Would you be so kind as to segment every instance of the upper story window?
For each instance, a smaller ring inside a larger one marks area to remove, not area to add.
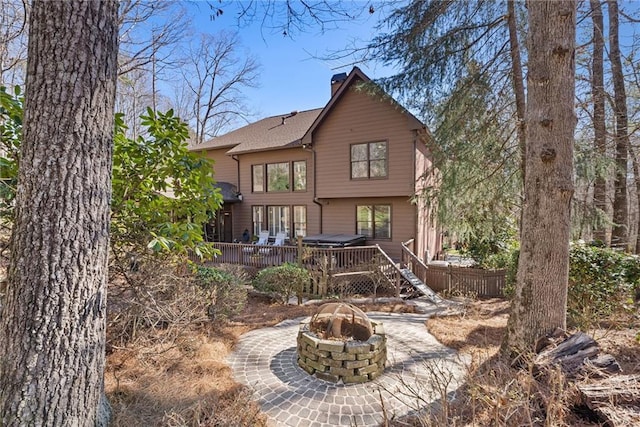
[[[391,205],[360,205],[356,207],[356,233],[365,235],[365,236],[376,239],[391,239]]]
[[[306,161],[293,161],[293,191],[306,191],[306,185],[307,181],[306,176]]]
[[[252,165],[252,192],[264,192],[264,165],[260,164],[261,165]]]
[[[357,179],[382,178],[387,177],[387,142],[372,142],[370,143],[355,144],[351,145],[351,179]]]
[[[275,192],[290,191],[290,179],[289,162],[283,162],[281,163],[277,163],[267,164],[267,192]]]
[[[285,162],[251,165],[252,187],[252,192],[275,192],[302,191],[306,191],[307,187],[307,165],[306,161],[302,160],[301,161]]]

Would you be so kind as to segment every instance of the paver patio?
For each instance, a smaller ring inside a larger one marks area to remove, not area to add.
[[[297,365],[296,338],[301,318],[285,321],[273,327],[254,330],[242,336],[235,351],[229,356],[228,361],[237,380],[254,391],[254,396],[269,419],[269,425],[274,427],[287,426],[378,426],[386,419],[396,418],[417,410],[424,410],[430,402],[435,403],[441,398],[438,384],[448,382],[448,393],[454,393],[463,380],[466,361],[460,358],[455,351],[444,346],[428,333],[424,321],[439,308],[431,307],[426,314],[366,313],[372,321],[383,323],[387,335],[388,359],[384,374],[375,380],[367,383],[343,385],[324,381],[309,375]]]

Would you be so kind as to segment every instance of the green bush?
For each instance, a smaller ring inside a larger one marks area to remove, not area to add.
[[[237,314],[242,311],[246,304],[247,298],[247,293],[245,277],[236,275],[220,269],[198,266],[196,272],[196,283],[205,292],[208,303],[207,310],[209,317],[213,320],[225,320]]]
[[[505,287],[503,292],[505,297],[510,298],[514,295],[517,277],[517,271],[520,251],[519,248],[514,248],[510,253],[508,263],[502,267],[506,269]]]
[[[570,264],[568,298],[568,321],[574,326],[581,328],[587,328],[597,321],[628,310],[632,307],[634,294],[637,289],[640,278],[640,262],[637,257],[629,255],[605,248],[589,246],[582,244],[573,244],[570,251]]]
[[[517,230],[510,224],[505,224],[494,233],[487,236],[469,236],[466,241],[461,251],[462,255],[472,258],[481,268],[490,269],[498,269],[509,268],[512,260],[513,251],[518,249]]]
[[[311,277],[308,271],[294,264],[286,263],[280,266],[272,267],[261,270],[256,276],[253,281],[253,285],[257,290],[265,292],[273,293],[278,295],[283,303],[286,303],[292,295],[299,295],[303,292],[305,284],[309,282]]]

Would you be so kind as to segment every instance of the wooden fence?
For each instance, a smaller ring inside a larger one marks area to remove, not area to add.
[[[414,244],[413,239],[402,244],[402,264],[406,266],[429,287],[435,291],[459,292],[463,294],[469,294],[486,297],[503,297],[506,283],[506,270],[489,270],[451,265],[442,265],[426,264],[416,257],[412,250]]]
[[[465,294],[490,297],[502,297],[503,295],[506,282],[506,270],[487,270],[469,267],[428,265],[424,280],[427,285],[437,292],[441,291],[458,292]]]

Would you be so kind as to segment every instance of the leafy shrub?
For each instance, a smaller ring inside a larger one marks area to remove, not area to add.
[[[308,271],[294,264],[286,263],[280,266],[272,267],[261,270],[256,276],[253,281],[253,285],[257,290],[277,294],[281,299],[283,303],[286,303],[292,295],[299,295],[303,292],[305,284],[309,282],[311,277]]]
[[[505,280],[506,284],[503,292],[506,298],[511,298],[515,291],[516,282],[517,278],[517,271],[520,251],[518,247],[511,252],[510,256],[510,260],[508,264],[504,267],[507,271]]]
[[[218,320],[225,320],[239,313],[245,307],[247,299],[246,277],[240,275],[236,275],[222,269],[198,266],[196,272],[196,283],[205,293],[205,297],[208,303],[207,311],[210,318]]]
[[[570,264],[568,298],[568,319],[570,323],[581,328],[587,328],[595,321],[628,310],[633,302],[633,291],[637,289],[640,278],[640,262],[637,257],[627,255],[610,249],[590,246],[583,244],[573,244],[570,253]]]
[[[470,236],[465,243],[462,250],[462,254],[475,260],[478,265],[482,268],[491,269],[497,269],[508,268],[512,260],[513,251],[518,249],[519,245],[517,239],[517,230],[511,226],[505,225],[492,234],[487,236],[477,236],[479,237]]]

